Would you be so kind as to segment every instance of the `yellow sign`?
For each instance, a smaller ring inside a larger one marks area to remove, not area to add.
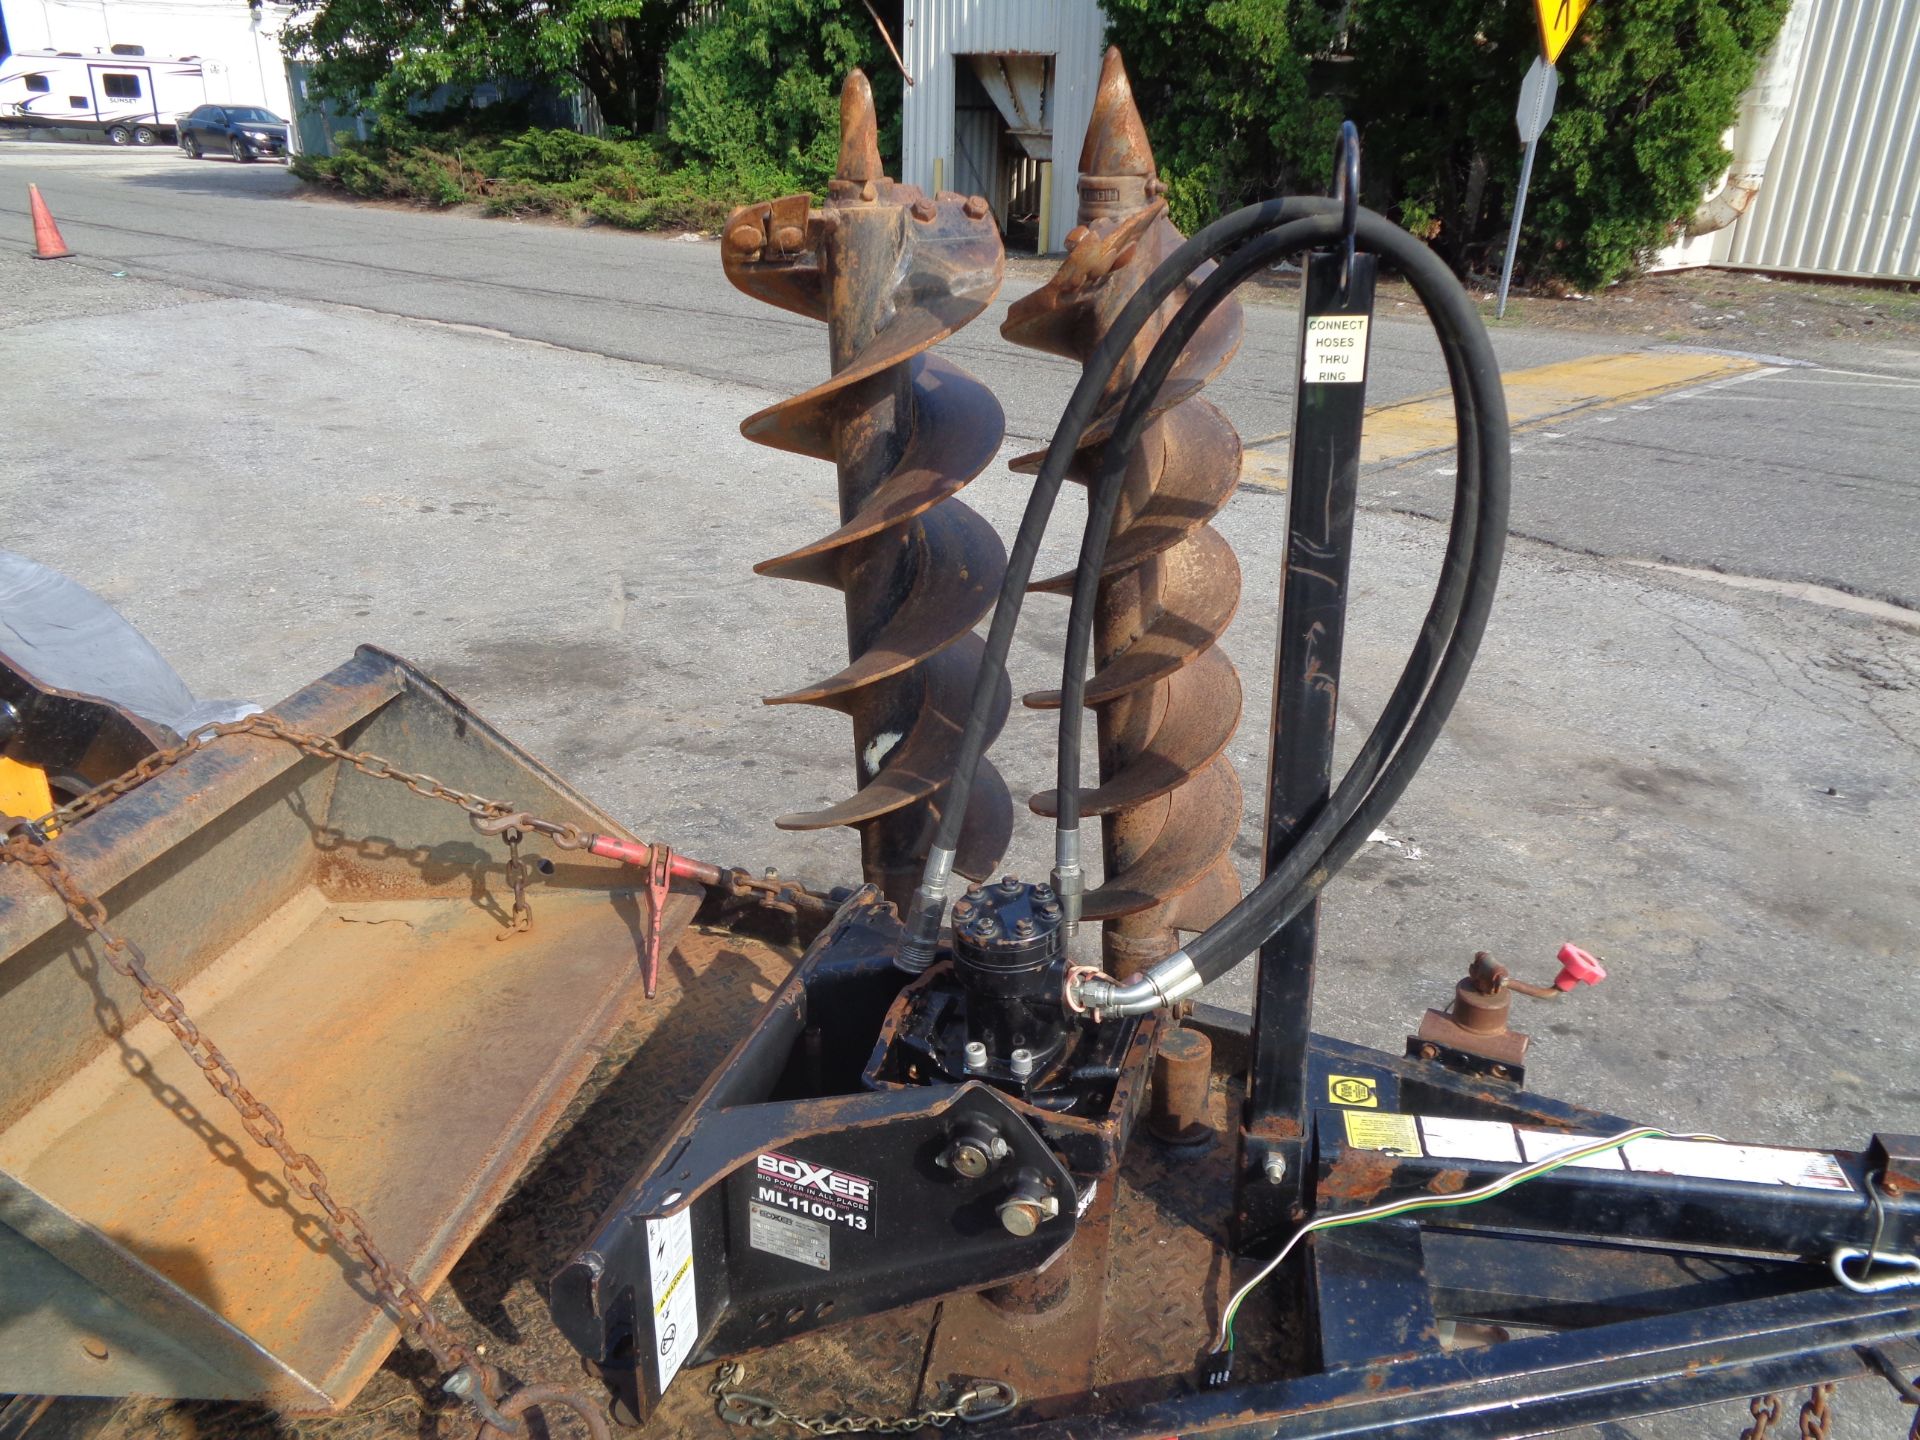
[[[1329,1100],[1335,1104],[1352,1107],[1377,1108],[1379,1103],[1374,1079],[1340,1075],[1329,1075],[1328,1080]]]
[[[1364,1113],[1350,1109],[1344,1115],[1347,1143],[1354,1148],[1380,1151],[1417,1158],[1423,1154],[1415,1116],[1389,1113]]]
[[[1540,30],[1542,55],[1549,65],[1556,63],[1572,36],[1590,0],[1535,0]]]

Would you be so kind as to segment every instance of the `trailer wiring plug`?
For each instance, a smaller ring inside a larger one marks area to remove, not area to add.
[[[1222,1350],[1210,1350],[1202,1353],[1199,1359],[1198,1376],[1201,1389],[1220,1389],[1231,1383],[1233,1363],[1233,1351],[1229,1348]]]

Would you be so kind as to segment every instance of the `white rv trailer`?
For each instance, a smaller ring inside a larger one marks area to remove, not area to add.
[[[175,140],[175,119],[208,100],[203,64],[198,57],[169,59],[110,54],[83,55],[69,51],[38,50],[13,53],[0,61],[0,127],[78,129],[104,133],[113,143],[147,145]]]

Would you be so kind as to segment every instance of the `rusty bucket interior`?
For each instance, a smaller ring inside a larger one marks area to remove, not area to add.
[[[285,1126],[294,1146],[315,1156],[340,1202],[356,1207],[389,1259],[425,1289],[437,1284],[500,1203],[577,1090],[637,986],[647,907],[638,871],[577,853],[557,856],[554,874],[534,876],[532,927],[501,939],[511,902],[503,843],[477,834],[462,810],[270,739],[236,736],[219,741],[62,832],[55,843],[73,871]],[[291,1194],[272,1155],[249,1140],[236,1116],[38,877],[0,866],[0,1275],[0,1392],[259,1399],[296,1413],[342,1407],[381,1363],[397,1333],[357,1265],[331,1242],[313,1202]],[[274,710],[281,718],[455,787],[602,833],[625,833],[414,668],[366,647]],[[667,923],[684,922],[695,901],[676,895]]]

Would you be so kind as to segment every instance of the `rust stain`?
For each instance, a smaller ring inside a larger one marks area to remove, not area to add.
[[[1437,1194],[1449,1195],[1457,1193],[1464,1188],[1468,1177],[1464,1170],[1449,1169],[1438,1172],[1429,1182],[1427,1188]]]
[[[1319,1195],[1331,1200],[1356,1202],[1363,1205],[1371,1202],[1391,1183],[1398,1168],[1398,1158],[1386,1152],[1360,1149],[1346,1149],[1334,1164],[1319,1188]]]

